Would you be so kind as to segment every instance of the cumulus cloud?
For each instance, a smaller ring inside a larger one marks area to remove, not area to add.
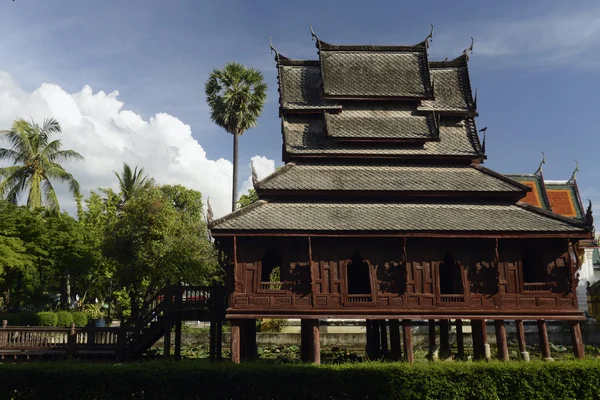
[[[275,161],[262,156],[255,155],[257,156],[252,157],[251,161],[248,165],[249,169],[253,164],[257,175],[257,179],[261,180],[275,171]],[[253,189],[253,186],[251,176],[243,182],[241,189],[241,194],[247,194],[248,190]]]
[[[202,192],[204,199],[210,197],[215,217],[220,217],[230,211],[232,172],[232,163],[227,159],[210,160],[202,146],[193,138],[190,126],[168,114],[160,113],[146,121],[134,112],[124,108],[124,103],[118,99],[119,92],[106,93],[102,91],[94,93],[91,87],[85,86],[79,93],[68,93],[57,85],[45,83],[32,92],[26,92],[6,73],[0,71],[0,129],[9,128],[15,118],[31,118],[40,122],[45,118],[54,117],[61,123],[63,130],[61,137],[63,148],[77,150],[86,160],[65,166],[78,180],[85,195],[99,187],[118,188],[117,180],[112,171],[122,171],[122,162],[143,167],[146,173],[162,184],[180,184]],[[274,171],[274,161],[258,156],[253,157],[260,177]],[[74,211],[74,201],[63,186],[58,189],[62,208]],[[244,183],[243,189],[251,182],[250,176]],[[5,147],[6,143],[0,143],[0,147]]]

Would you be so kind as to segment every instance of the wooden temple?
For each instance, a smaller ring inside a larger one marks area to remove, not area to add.
[[[230,295],[227,317],[232,323],[232,359],[236,362],[256,356],[256,318],[301,318],[302,360],[320,362],[319,319],[352,318],[367,320],[367,349],[372,355],[389,351],[389,357],[413,361],[412,320],[429,320],[430,344],[435,345],[438,324],[440,357],[450,357],[449,325],[456,323],[459,357],[464,357],[462,322],[471,321],[475,359],[485,358],[486,320],[495,321],[499,359],[508,360],[505,321],[516,320],[520,349],[525,352],[523,320],[537,321],[543,358],[551,358],[546,328],[546,320],[569,320],[576,357],[583,357],[580,323],[584,318],[577,305],[578,240],[591,239],[592,225],[579,215],[565,215],[522,201],[533,194],[533,186],[483,167],[486,140],[480,141],[476,127],[477,99],[472,93],[468,69],[469,49],[453,60],[429,61],[428,52],[430,36],[413,46],[335,45],[324,42],[312,32],[318,51],[317,60],[292,60],[275,52],[279,85],[284,167],[262,180],[253,179],[260,201],[209,223],[210,232],[222,254],[223,264],[229,275]]]

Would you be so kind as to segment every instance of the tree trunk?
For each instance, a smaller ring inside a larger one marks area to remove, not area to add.
[[[232,212],[236,210],[236,205],[238,194],[238,188],[237,190],[238,182],[238,142],[239,134],[235,133],[233,135],[234,140],[233,141],[233,173],[232,208]]]

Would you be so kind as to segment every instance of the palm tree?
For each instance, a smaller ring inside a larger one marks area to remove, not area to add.
[[[255,69],[246,67],[241,64],[230,62],[221,70],[216,69],[212,71],[205,85],[205,90],[207,101],[211,109],[211,119],[218,125],[233,135],[233,179],[232,210],[235,212],[238,192],[237,188],[238,178],[238,137],[247,130],[257,125],[257,120],[261,113],[266,99],[267,86],[263,79],[262,73]]]
[[[59,163],[63,162],[84,160],[80,154],[72,150],[61,150],[61,140],[50,140],[53,135],[61,133],[61,126],[55,119],[51,118],[45,120],[42,125],[22,119],[16,119],[10,130],[0,130],[0,140],[5,139],[12,147],[8,149],[0,147],[0,160],[7,160],[13,163],[13,166],[0,168],[0,178],[4,178],[0,183],[0,196],[4,196],[9,202],[17,204],[21,193],[28,189],[27,206],[31,208],[45,207],[52,213],[60,213],[59,202],[51,180],[68,183],[70,191],[75,197],[79,197],[79,184]]]
[[[143,188],[150,183],[150,179],[146,174],[145,176],[143,167],[138,170],[137,164],[134,170],[127,164],[123,162],[123,172],[120,174],[113,170],[119,181],[121,195],[123,203],[127,202],[130,199]]]

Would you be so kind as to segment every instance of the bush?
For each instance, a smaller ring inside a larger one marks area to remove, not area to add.
[[[24,326],[38,326],[39,324],[39,319],[36,313],[34,312],[24,311],[26,312],[22,312],[18,313],[18,319],[19,325]]]
[[[0,314],[0,322],[6,319],[8,326],[17,326],[19,325],[19,321],[18,314],[14,313],[8,313],[4,314]]]
[[[39,325],[42,326],[53,327],[57,326],[58,320],[56,313],[52,312],[40,312],[38,313]]]
[[[86,313],[84,312],[73,312],[72,315],[73,321],[77,327],[85,327],[88,323],[88,317]]]
[[[62,327],[70,327],[70,326],[73,321],[73,317],[71,313],[67,311],[59,311],[56,313],[57,317],[57,325],[55,326]]]
[[[269,364],[262,362],[250,362],[239,365],[224,362],[216,364],[202,361],[154,361],[121,364],[107,363],[96,364],[71,362],[54,363],[50,369],[46,363],[0,364],[0,398],[11,398],[16,400],[40,398],[55,399],[92,398],[97,400],[131,398],[142,398],[146,400],[173,399],[281,399],[304,400],[337,399],[527,399],[597,399],[600,392],[600,359],[579,361],[533,362],[529,363],[513,362],[474,363],[470,362],[409,364],[401,363],[369,363],[317,366],[290,364]]]

